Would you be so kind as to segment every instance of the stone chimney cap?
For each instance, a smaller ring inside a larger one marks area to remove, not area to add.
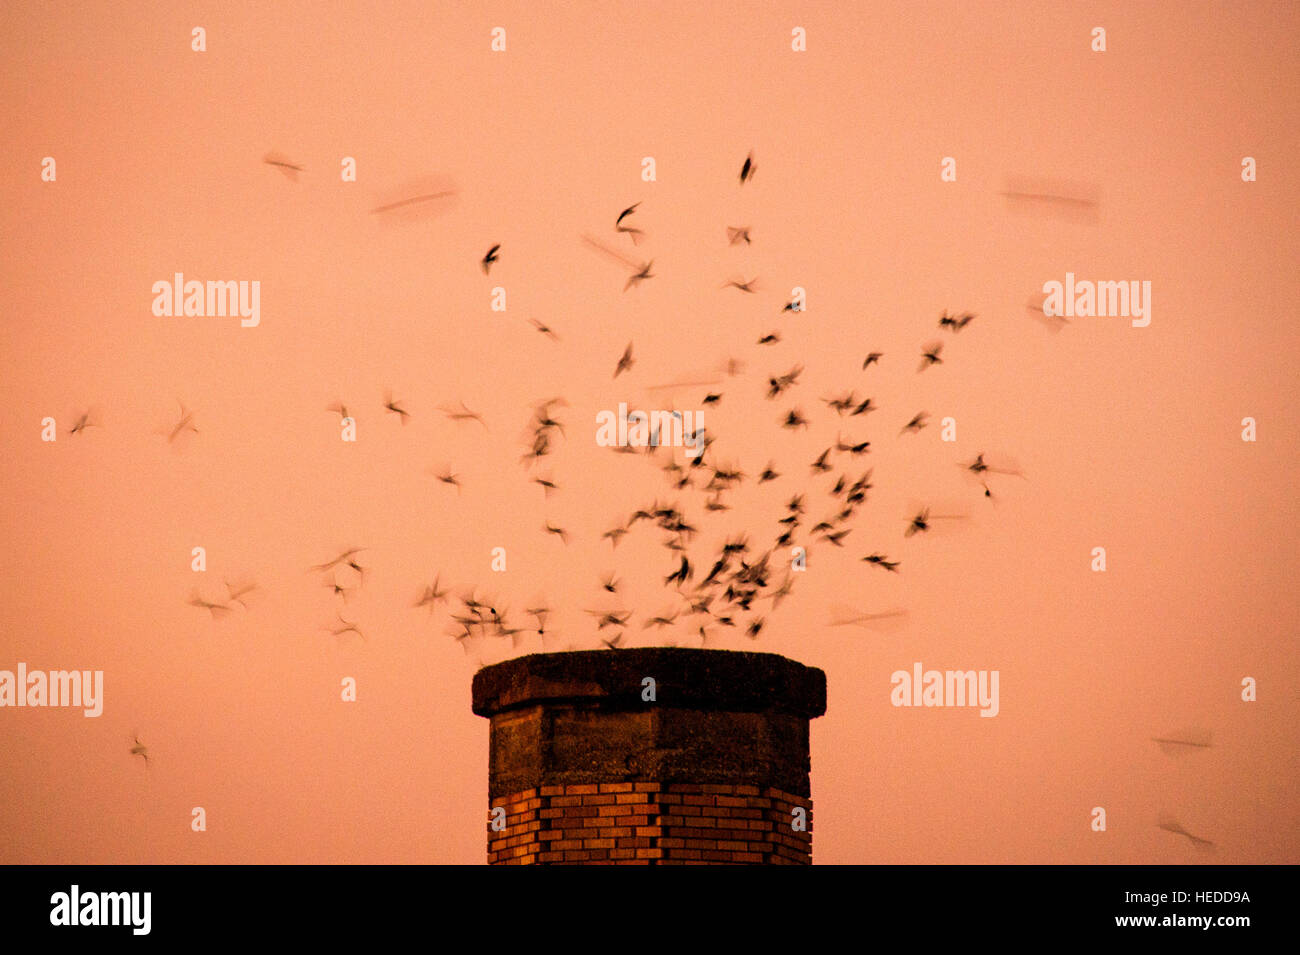
[[[486,718],[508,710],[543,704],[591,705],[604,709],[644,708],[641,683],[646,676],[654,678],[658,707],[714,711],[766,713],[781,712],[809,719],[823,715],[826,708],[826,674],[776,654],[678,648],[639,648],[622,650],[576,651],[527,655],[487,667],[475,674],[472,687],[472,710]]]

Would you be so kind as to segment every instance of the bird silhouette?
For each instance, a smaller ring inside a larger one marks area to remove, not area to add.
[[[924,412],[920,412],[913,417],[899,432],[900,436],[905,433],[910,432],[914,433],[926,427],[928,419],[928,413]]]
[[[1199,849],[1210,850],[1215,849],[1215,843],[1210,840],[1194,835],[1185,829],[1178,821],[1168,814],[1162,814],[1158,820],[1157,825],[1160,829],[1186,837],[1189,841]]]
[[[740,185],[742,185],[752,178],[756,170],[756,165],[754,164],[752,150],[747,156],[742,166],[739,176]]]
[[[293,182],[298,182],[298,175],[304,171],[301,165],[288,160],[280,154],[274,153],[269,153],[264,156],[263,162],[277,169]]]
[[[537,330],[540,333],[558,342],[560,339],[556,332],[547,325],[534,318],[530,318],[529,320]]]
[[[187,431],[197,433],[198,429],[193,422],[194,414],[181,402],[179,402],[181,411],[179,421],[172,429],[167,438],[168,442],[172,443],[182,434]]]
[[[458,495],[460,494],[462,485],[460,484],[458,475],[452,473],[448,467],[435,472],[431,472],[440,482],[456,487]]]
[[[138,735],[133,735],[133,744],[130,749],[130,754],[134,756],[140,756],[142,759],[147,770],[150,765],[150,758],[147,747],[143,744]]]
[[[414,196],[377,207],[371,210],[371,214],[380,214],[442,198],[456,195],[455,190],[446,190]]]
[[[1210,731],[1198,728],[1191,728],[1168,736],[1152,738],[1166,755],[1176,756],[1202,749],[1212,748],[1212,735]]]
[[[450,420],[455,421],[475,420],[487,430],[487,426],[481,415],[468,409],[466,405],[461,401],[458,408],[449,408],[443,405],[440,409]]]
[[[189,605],[209,611],[212,619],[215,620],[223,618],[231,612],[231,608],[226,604],[207,600],[201,597],[196,588],[191,597],[188,601]]]
[[[228,600],[232,603],[239,603],[244,609],[248,609],[248,605],[244,598],[253,595],[261,589],[255,582],[245,581],[238,583],[233,583],[229,580],[224,581],[227,590]]]
[[[339,564],[346,563],[358,553],[367,549],[364,547],[354,547],[345,550],[332,560],[322,564],[313,566],[311,571],[323,571],[331,569]]]
[[[653,264],[653,260],[650,260],[639,267],[639,271],[629,277],[624,289],[625,292],[640,282],[649,278],[654,277],[650,270]]]
[[[384,407],[387,412],[397,414],[402,424],[405,425],[410,416],[409,412],[393,399],[393,395],[391,391],[385,392]]]
[[[97,410],[92,408],[82,413],[78,416],[69,430],[69,434],[79,434],[89,427],[100,427]]]
[[[332,625],[321,628],[327,631],[332,635],[338,637],[348,633],[354,633],[364,641],[369,642],[365,636],[355,623],[347,621],[339,613],[338,618],[340,626],[336,627]]]
[[[918,368],[918,372],[922,371],[931,366],[943,362],[939,356],[943,348],[942,342],[933,342],[926,345],[922,353],[922,362]]]
[[[618,362],[613,377],[615,379],[623,372],[631,369],[636,361],[632,358],[633,347],[633,343],[629,342]]]

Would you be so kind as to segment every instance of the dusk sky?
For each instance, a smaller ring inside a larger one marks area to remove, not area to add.
[[[1297,530],[1298,415],[1300,10],[1294,3],[950,3],[7,3],[0,15],[2,289],[0,670],[103,670],[104,709],[0,707],[0,863],[484,863],[489,723],[469,710],[477,668],[525,652],[601,648],[595,610],[632,611],[623,646],[702,646],[695,617],[656,632],[643,622],[680,605],[661,531],[640,523],[615,546],[601,535],[653,501],[678,503],[695,526],[696,585],[725,539],[745,533],[756,555],[774,546],[787,499],[803,493],[806,570],[791,572],[791,545],[771,550],[791,595],[709,628],[709,648],[775,652],[826,671],[828,711],[811,725],[815,863],[1300,863]],[[662,465],[691,462],[679,446],[626,456],[597,443],[597,414],[628,409],[700,411],[713,442],[705,462],[746,473],[721,512],[705,510],[707,477],[676,491]],[[891,673],[924,669],[999,671],[999,711],[891,705]],[[1027,305],[1070,272],[1078,281],[1150,283],[1149,324],[1110,314],[1053,321]],[[546,635],[457,642],[449,604],[412,606],[435,577],[455,596],[476,587],[522,627],[539,601],[555,609]],[[258,281],[260,319],[154,314],[154,282]],[[870,468],[873,486],[838,548],[811,530],[838,510],[830,485]],[[561,396],[551,455],[528,463],[534,406]],[[258,585],[218,620],[190,597],[229,603],[224,580]],[[332,575],[309,570],[354,546],[366,573]],[[832,453],[829,475],[809,467],[835,441],[872,443],[867,454]],[[854,417],[825,403],[850,391],[879,408]],[[654,271],[625,291],[631,270],[585,236]],[[438,190],[454,195],[384,213],[373,209]],[[771,400],[768,381],[799,366],[798,382]],[[335,401],[352,412],[357,440],[343,441]],[[905,537],[912,516],[928,506],[933,528]],[[943,314],[975,316],[959,333],[937,327]],[[929,343],[943,342],[942,362],[918,371]],[[962,467],[984,453],[988,488]],[[874,552],[899,562],[896,574],[861,560]],[[846,616],[879,615],[878,626],[833,625]],[[1193,731],[1210,746],[1158,745]],[[1170,819],[1212,847],[1158,826]],[[780,426],[796,406],[810,426]],[[482,422],[447,415],[463,402]],[[635,364],[613,377],[629,342]],[[807,308],[783,310],[799,287]]]

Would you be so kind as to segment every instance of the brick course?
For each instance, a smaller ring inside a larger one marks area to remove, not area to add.
[[[505,830],[487,829],[489,864],[610,864],[811,864],[812,800],[769,787],[763,790],[751,785],[635,784],[645,788],[644,822],[631,829],[613,814],[597,815],[607,807],[622,812],[623,805],[609,806],[608,793],[630,793],[633,783],[549,785],[507,795],[495,803],[507,809]],[[707,817],[681,817],[679,800],[691,800],[711,814]],[[807,832],[791,829],[793,807],[806,810]]]

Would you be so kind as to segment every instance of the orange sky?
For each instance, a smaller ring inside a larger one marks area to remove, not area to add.
[[[3,323],[0,667],[103,669],[104,715],[54,708],[0,710],[0,862],[483,862],[488,723],[469,712],[473,671],[512,652],[505,640],[469,656],[413,600],[432,578],[493,593],[516,615],[540,596],[557,608],[553,649],[599,647],[591,609],[617,604],[635,612],[628,644],[650,643],[640,621],[673,605],[661,581],[676,565],[644,525],[614,550],[600,534],[655,498],[679,501],[701,527],[697,561],[736,531],[767,547],[788,496],[806,493],[809,524],[834,510],[808,465],[837,435],[873,444],[836,471],[873,468],[874,487],[841,550],[819,543],[759,642],[720,632],[710,646],[773,651],[827,671],[830,708],[811,728],[817,862],[1281,863],[1297,859],[1296,466],[1297,332],[1297,9],[1293,4],[811,3],[222,4],[8,4],[0,15]],[[715,460],[755,475],[772,459],[784,478],[734,493],[731,511],[706,514],[700,491],[674,493],[651,462],[596,446],[595,414],[618,407],[698,409],[707,387],[659,385],[718,376],[722,402],[705,410]],[[1084,279],[1151,281],[1152,323],[1082,317],[1055,334],[1024,303],[1067,270]],[[1000,713],[890,706],[891,672],[925,667],[1000,671]],[[261,282],[261,320],[153,316],[151,285],[173,276]],[[1015,176],[1056,179],[1096,191],[1091,216],[1000,196]],[[566,433],[542,468],[521,466],[532,403],[563,394]],[[346,607],[307,567],[362,544],[368,578]],[[218,622],[185,601],[246,574],[261,597]],[[424,213],[374,216],[369,210],[430,183],[452,184],[456,198]],[[1018,464],[1026,478],[995,477],[991,503],[957,466],[980,452]],[[655,277],[624,293],[627,269],[581,242],[585,233],[654,266]],[[869,613],[906,609],[903,625],[882,631],[828,625],[838,607]],[[1150,740],[1192,726],[1212,731],[1212,747],[1170,757]],[[902,529],[919,505],[967,517],[905,540]],[[853,389],[881,410],[840,419],[818,399]],[[326,405],[341,399],[357,410],[358,442],[346,445]],[[801,362],[806,371],[788,396],[765,400],[766,380]],[[639,200],[640,247],[612,230],[618,211]],[[1217,845],[1210,853],[1155,825],[1163,812]],[[958,335],[935,328],[945,308],[978,316]],[[922,344],[943,337],[943,364],[917,374]],[[304,166],[297,183],[261,161],[272,150]],[[180,399],[200,431],[168,443]],[[437,408],[463,400],[487,425],[448,420]],[[388,387],[413,415],[405,428],[381,407]],[[368,641],[329,636],[340,608]],[[903,562],[894,576],[859,560],[875,550]],[[797,404],[813,425],[795,434],[777,422]],[[808,289],[807,313],[781,313],[794,285]],[[637,364],[613,381],[614,363],[632,340]],[[92,404],[103,427],[66,433]],[[729,247],[724,228],[744,224],[754,243]],[[429,475],[443,466],[462,476],[461,494]],[[924,409],[932,426],[899,438],[900,427]],[[135,733],[150,747],[150,768],[128,753]],[[544,472],[562,488],[548,500],[530,478]],[[616,599],[597,583],[610,570],[625,581]],[[358,680],[358,703],[338,700],[343,677]],[[208,572],[190,571],[191,547],[207,548]],[[358,182],[339,181],[342,157],[356,157]],[[503,247],[489,277],[477,262],[494,243]],[[507,52],[489,51],[492,27],[507,28]],[[1241,181],[1242,156],[1258,159],[1258,182]],[[1089,830],[1092,807],[1106,807],[1108,832]],[[742,187],[736,174],[751,149],[757,173]],[[192,807],[205,807],[209,831],[190,832]],[[1239,700],[1244,676],[1258,680],[1258,702]],[[957,441],[940,441],[941,417],[957,419]],[[207,52],[190,51],[192,27],[207,29]],[[43,417],[58,419],[58,441],[41,442]],[[1090,50],[1092,27],[1106,27],[1108,51]],[[1244,416],[1258,420],[1258,442],[1240,440]],[[489,310],[492,287],[507,289],[507,311]],[[1095,546],[1107,548],[1107,572],[1088,569]],[[807,29],[807,52],[790,51],[794,26]],[[939,180],[944,156],[956,158],[957,182]],[[57,182],[41,181],[43,157],[57,160]],[[758,276],[755,295],[720,286]],[[491,570],[492,547],[506,548],[507,571]],[[656,158],[657,182],[641,181],[644,156]],[[662,638],[699,645],[682,626]]]

